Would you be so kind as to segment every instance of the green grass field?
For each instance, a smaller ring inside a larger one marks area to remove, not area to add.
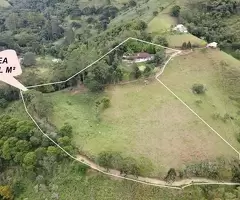
[[[175,58],[166,69],[161,79],[161,80],[181,98],[215,129],[236,148],[240,150],[240,146],[236,139],[236,136],[239,132],[239,126],[236,124],[240,117],[237,113],[239,109],[234,101],[230,100],[229,95],[226,89],[226,80],[222,78],[221,64],[223,61],[227,63],[227,70],[237,69],[237,66],[240,66],[240,62],[229,55],[223,52],[216,50],[209,50],[204,53],[204,52],[198,50],[188,55]],[[206,86],[207,90],[205,95],[194,95],[191,91],[191,86],[196,83],[204,84]],[[213,114],[218,114],[222,117],[226,114],[230,115],[235,119],[231,120],[227,120],[225,123],[220,119],[213,119]],[[200,99],[202,103],[198,105],[195,102]]]
[[[164,173],[171,167],[180,168],[187,164],[223,156],[231,156],[235,153],[217,137],[213,134],[211,130],[207,127],[198,119],[183,105],[164,88],[158,82],[154,81],[147,85],[142,82],[120,86],[113,86],[107,89],[104,94],[98,95],[80,91],[63,91],[45,95],[52,97],[54,108],[54,112],[51,120],[57,127],[61,127],[66,122],[72,125],[74,129],[74,140],[78,148],[89,156],[95,158],[101,151],[116,151],[120,152],[125,156],[132,156],[140,162],[150,163],[154,166],[146,170],[145,175],[160,176]],[[95,101],[102,96],[108,96],[111,101],[111,107],[101,113],[100,118],[96,116]]]
[[[168,42],[170,47],[181,47],[184,42],[188,42],[190,41],[192,45],[196,45],[202,47],[206,46],[207,43],[199,38],[196,37],[191,34],[173,34],[175,35],[169,34],[166,38]]]

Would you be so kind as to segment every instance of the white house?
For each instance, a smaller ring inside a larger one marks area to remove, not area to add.
[[[217,48],[218,43],[214,42],[207,44],[207,47],[213,48]]]
[[[51,62],[58,63],[62,61],[63,60],[55,58],[51,60],[53,61]]]
[[[123,61],[126,61],[130,63],[136,63],[149,61],[154,59],[154,56],[148,53],[142,52],[141,53],[137,53],[133,55],[123,55]]]
[[[188,33],[188,31],[186,27],[182,24],[178,24],[177,26],[172,29],[175,31],[177,31],[183,33]]]

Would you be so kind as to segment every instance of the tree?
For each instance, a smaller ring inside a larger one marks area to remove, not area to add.
[[[64,136],[64,137],[57,138],[59,139],[57,140],[59,145],[64,146],[70,145],[71,144],[71,140],[68,136]]]
[[[191,49],[192,47],[192,45],[190,41],[188,42],[186,47],[188,48],[186,49]]]
[[[158,51],[155,55],[154,58],[154,62],[157,64],[155,65],[159,65],[163,63],[165,58],[165,54],[163,50],[162,51]]]
[[[0,107],[2,108],[6,108],[8,104],[8,103],[4,98],[0,98]]]
[[[145,30],[147,27],[147,23],[141,20],[137,20],[133,25],[133,28],[137,30]]]
[[[5,25],[6,26],[8,30],[13,31],[15,31],[18,27],[19,21],[19,17],[17,13],[12,13],[6,18]]]
[[[182,45],[182,49],[185,50],[187,49],[187,43],[185,41]]]
[[[141,77],[141,74],[142,76],[140,69],[139,71],[139,67],[135,64],[133,64],[133,74],[135,79],[139,79],[137,78]]]
[[[66,136],[71,137],[73,132],[73,130],[72,126],[66,123],[67,124],[63,124],[65,125],[61,127],[59,131],[59,135],[63,137]]]
[[[23,162],[23,166],[27,168],[28,169],[33,169],[37,163],[37,157],[35,152],[28,152],[24,157]]]
[[[197,94],[201,94],[205,93],[206,90],[203,84],[194,84],[192,87],[192,91]]]
[[[3,197],[3,200],[13,200],[14,198],[13,194],[12,193],[10,186],[6,185],[4,186],[0,185],[0,198],[2,199]]]
[[[112,165],[113,157],[111,152],[101,152],[98,157],[97,160],[97,161],[99,165],[104,167],[108,169],[112,167]]]
[[[159,12],[158,11],[154,11],[153,14],[153,16],[157,16]]]
[[[176,170],[174,168],[170,168],[168,172],[166,178],[165,176],[165,181],[168,182],[174,182],[177,175]]]
[[[23,59],[22,64],[27,67],[32,66],[36,64],[36,59],[35,54],[31,52],[28,52],[24,55]]]
[[[167,40],[166,37],[160,36],[158,36],[154,39],[155,43],[156,43],[166,47],[168,47],[168,45],[169,45]]]
[[[69,30],[68,28],[66,32],[65,30],[65,44],[68,45],[69,45],[74,42],[75,36],[74,32],[72,28],[69,28]]]
[[[130,0],[129,3],[130,8],[131,7],[135,7],[137,4],[134,0]]]
[[[181,8],[180,6],[176,5],[173,7],[172,7],[171,11],[171,15],[175,17],[179,17],[180,12]]]
[[[31,109],[33,113],[34,111],[39,117],[44,118],[47,120],[48,120],[49,116],[52,114],[53,110],[53,105],[50,99],[46,98],[44,98],[42,93],[40,92],[36,92],[34,93],[29,105],[30,111]]]
[[[30,145],[28,141],[24,140],[20,140],[16,143],[16,147],[19,152],[21,152],[25,153],[29,151],[31,146]]]
[[[47,149],[47,153],[46,151],[47,155],[47,156],[52,157],[54,157],[56,160],[59,154],[60,153],[58,148],[54,146],[49,146]]]

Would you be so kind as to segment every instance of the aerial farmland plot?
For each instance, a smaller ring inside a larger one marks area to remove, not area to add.
[[[238,155],[218,136],[162,85],[154,79],[149,79],[147,82],[143,80],[139,80],[133,83],[121,85],[109,85],[103,93],[92,93],[80,86],[72,90],[65,90],[48,94],[44,94],[44,97],[52,102],[53,106],[53,113],[49,118],[52,124],[59,128],[66,123],[70,124],[73,128],[74,136],[73,134],[74,142],[79,150],[93,160],[97,160],[98,156],[103,152],[118,152],[124,157],[130,157],[135,159],[143,167],[142,174],[146,176],[159,177],[163,177],[170,168],[183,169],[188,165],[218,158],[229,159]],[[175,57],[170,63],[163,74],[159,78],[190,106],[225,138],[232,144],[237,146],[237,142],[234,122],[221,120],[227,112],[225,109],[236,109],[231,105],[226,105],[223,110],[223,102],[226,98],[223,92],[218,85],[216,77],[217,73],[216,68],[210,68],[211,62],[211,55],[219,54],[216,52],[210,52],[208,57],[204,60],[201,56],[205,54],[201,52],[193,52],[192,54],[183,56]],[[205,94],[198,95],[193,93],[191,88],[194,83],[203,83],[207,88]],[[106,108],[99,111],[96,107],[96,102],[103,98],[108,98],[111,104]],[[200,59],[204,63],[202,67],[191,67],[191,62],[195,62]],[[219,119],[214,119],[214,114],[219,113]]]

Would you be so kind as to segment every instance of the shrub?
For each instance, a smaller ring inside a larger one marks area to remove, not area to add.
[[[24,56],[23,59],[22,64],[27,67],[31,66],[36,64],[36,59],[35,54],[31,52],[27,52]]]
[[[158,11],[154,11],[153,14],[153,16],[157,16],[158,15]]]
[[[196,94],[201,94],[205,93],[205,89],[206,90],[203,84],[194,84],[192,87],[192,91]]]
[[[0,101],[0,107],[2,108],[6,108],[8,104],[8,102],[3,98],[1,98]]]
[[[106,97],[104,97],[104,99],[103,97],[101,101],[104,109],[109,108],[110,104],[110,99]]]
[[[197,106],[201,106],[199,105],[203,103],[202,100],[196,100],[195,102]]]

